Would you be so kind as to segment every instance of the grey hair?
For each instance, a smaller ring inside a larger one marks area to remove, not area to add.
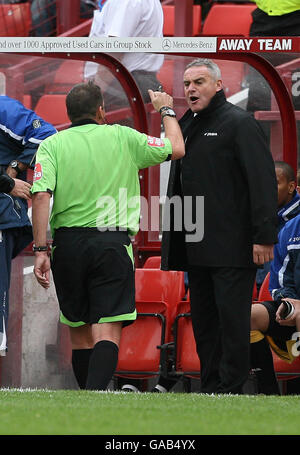
[[[214,80],[216,81],[221,79],[221,72],[219,67],[216,63],[209,59],[205,58],[197,58],[191,62],[186,66],[185,70],[194,66],[206,66]]]

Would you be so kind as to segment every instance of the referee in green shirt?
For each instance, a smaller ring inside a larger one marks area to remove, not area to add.
[[[167,93],[148,91],[155,110],[161,113],[165,130],[165,139],[151,137],[124,126],[105,124],[105,113],[101,89],[92,82],[75,85],[68,94],[66,100],[67,112],[72,123],[70,128],[62,131],[44,140],[37,153],[32,194],[32,213],[35,260],[34,272],[39,284],[46,289],[50,286],[50,266],[52,272],[61,314],[60,320],[69,326],[72,346],[72,365],[79,387],[94,390],[105,390],[115,371],[118,359],[118,351],[122,328],[136,320],[134,273],[132,247],[129,235],[135,235],[138,231],[140,212],[140,187],[138,173],[140,169],[159,164],[168,159],[178,159],[184,156],[184,142],[173,108],[173,99]],[[50,221],[53,243],[50,258],[46,244],[46,237],[49,215],[50,199],[52,195],[54,200]]]

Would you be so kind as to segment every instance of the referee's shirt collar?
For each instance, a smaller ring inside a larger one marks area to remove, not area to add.
[[[81,120],[80,120],[71,124],[70,127],[71,129],[71,127],[75,127],[84,125],[89,124],[94,124],[99,125],[99,123],[92,119],[83,119]]]

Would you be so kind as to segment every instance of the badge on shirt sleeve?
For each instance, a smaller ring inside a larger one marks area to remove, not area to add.
[[[35,119],[32,123],[33,128],[36,129],[41,127],[41,123],[39,119]]]
[[[42,166],[41,163],[36,163],[35,165],[33,178],[33,182],[35,182],[41,179],[43,174],[42,170]]]
[[[147,139],[148,145],[155,147],[164,147],[165,145],[164,141],[162,139],[150,136],[147,136]]]

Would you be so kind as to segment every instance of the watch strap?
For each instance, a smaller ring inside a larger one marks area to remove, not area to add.
[[[165,111],[169,110],[173,110],[172,107],[168,106],[164,106],[160,108],[159,113],[162,115]]]

